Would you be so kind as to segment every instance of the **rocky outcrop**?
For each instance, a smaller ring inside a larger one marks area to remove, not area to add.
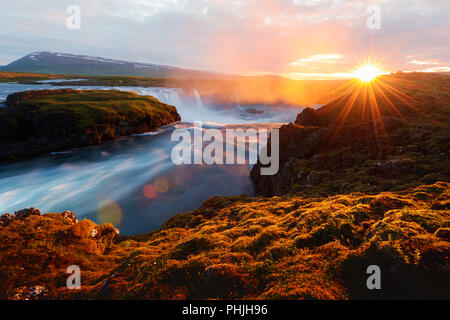
[[[45,300],[48,294],[48,291],[45,286],[37,285],[36,286],[16,288],[9,296],[9,300]]]
[[[30,208],[24,209],[17,211],[13,214],[6,213],[0,216],[0,226],[4,227],[8,225],[15,220],[20,220],[34,215],[38,216],[40,215],[40,211],[39,210],[32,207]]]
[[[305,127],[290,123],[281,127],[279,132],[280,154],[280,170],[275,176],[266,176],[260,175],[260,169],[263,165],[259,163],[255,164],[251,172],[251,177],[255,185],[256,193],[265,196],[277,195],[285,193],[285,187],[299,178],[297,174],[293,174],[293,170],[296,165],[295,160],[291,157],[304,158],[312,156],[317,150],[326,133],[326,128],[310,127]],[[269,138],[268,146],[271,146]]]
[[[175,108],[160,102],[152,97],[142,96],[129,92],[112,91],[78,90],[66,89],[62,90],[51,90],[31,91],[15,93],[8,96],[5,102],[6,108],[0,109],[0,160],[13,160],[66,149],[99,144],[105,141],[132,134],[144,132],[177,121],[181,119]]]
[[[70,211],[65,211],[58,213],[47,213],[42,217],[63,221],[66,225],[70,225],[69,229],[64,232],[69,233],[79,238],[92,239],[111,245],[113,243],[120,237],[120,231],[109,224],[99,226],[88,220],[78,221],[74,213]],[[6,227],[15,221],[20,221],[27,224],[27,218],[34,217],[32,216],[39,217],[41,216],[40,210],[32,207],[17,211],[13,214],[6,213],[0,216],[0,227]]]
[[[99,225],[87,219],[78,221],[74,213],[69,211],[41,214],[39,210],[34,208],[29,208],[18,211],[13,214],[3,214],[0,218],[0,299],[24,300],[47,299],[49,293],[66,282],[67,277],[66,268],[72,265],[78,265],[84,272],[84,281],[89,281],[89,271],[98,268],[101,273],[109,271],[108,259],[103,256],[117,243],[121,233],[109,223]],[[52,282],[45,280],[53,278]]]
[[[323,124],[320,118],[316,113],[314,109],[308,107],[303,110],[297,117],[295,123],[298,124],[302,126],[319,126],[323,125]]]
[[[251,175],[257,195],[271,196],[299,192],[309,195],[323,195],[338,194],[361,191],[371,193],[389,190],[400,190],[424,183],[432,183],[438,180],[448,181],[450,174],[450,148],[448,115],[450,114],[448,100],[436,100],[433,93],[433,107],[423,105],[413,99],[407,100],[399,94],[392,94],[388,89],[384,92],[376,91],[368,85],[349,95],[341,97],[317,110],[306,108],[298,115],[294,124],[283,125],[280,129],[280,165],[278,173],[272,176],[260,175],[261,162],[252,167]],[[433,119],[442,119],[439,125]],[[422,92],[422,100],[428,97]],[[409,87],[404,87],[405,93]]]

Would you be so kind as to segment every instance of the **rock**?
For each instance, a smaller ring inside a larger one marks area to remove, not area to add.
[[[302,126],[322,126],[323,124],[320,118],[314,109],[307,107],[297,116],[295,123]]]
[[[279,172],[272,176],[261,176],[262,165],[258,162],[252,167],[251,176],[257,195],[276,196],[299,192],[309,195],[324,195],[354,192],[376,192],[387,191],[393,189],[400,190],[420,185],[422,181],[429,183],[447,180],[446,163],[448,159],[445,152],[448,147],[447,128],[436,126],[432,128],[424,124],[431,115],[443,117],[439,110],[435,108],[429,110],[427,114],[414,108],[388,93],[377,93],[374,100],[367,99],[367,92],[363,89],[352,95],[345,95],[316,110],[307,107],[298,115],[295,123],[282,126],[279,130],[280,137]],[[441,107],[443,111],[446,106],[443,101]]]
[[[21,219],[26,218],[33,215],[40,215],[40,211],[39,210],[34,208],[35,207],[31,207],[29,208],[20,210],[15,212],[14,214],[16,219]]]
[[[39,300],[44,298],[48,295],[48,291],[46,287],[41,285],[35,285],[37,286],[26,287],[22,287],[15,289],[11,295],[9,297],[10,300]]]
[[[330,177],[331,177],[331,173],[327,171],[312,171],[307,175],[305,183],[308,185],[317,185],[321,183]]]
[[[76,223],[78,221],[74,213],[74,212],[69,211],[65,211],[60,213],[65,219],[67,219],[73,223]]]
[[[393,159],[395,160],[378,161],[375,167],[370,170],[370,173],[380,176],[388,178],[393,178],[398,177],[402,175],[412,173],[416,171],[417,167],[416,161],[409,159]]]
[[[92,238],[96,238],[96,237],[98,233],[97,229],[93,229],[90,234],[91,239]]]
[[[7,213],[0,216],[0,226],[4,226],[2,227],[9,225],[15,218],[15,216]]]
[[[176,108],[160,102],[153,97],[141,96],[131,92],[95,90],[82,90],[61,89],[57,90],[44,90],[20,92],[9,95],[5,103],[7,107],[0,110],[0,161],[19,159],[71,148],[76,148],[100,144],[104,141],[146,131],[181,120]],[[98,108],[98,102],[102,102],[102,109]],[[66,103],[70,101],[77,103]]]
[[[70,222],[70,224],[64,223],[64,231],[65,237],[69,242],[73,242],[73,239],[84,242],[83,246],[88,251],[99,253],[103,253],[107,249],[117,242],[120,236],[119,230],[109,223],[99,225],[89,220],[85,219],[79,222],[74,213],[70,211],[66,211],[59,213],[47,213],[41,216],[40,211],[34,208],[18,210],[14,215],[9,214],[5,214],[0,217],[0,227],[6,227],[16,220],[23,220],[31,216],[40,216],[44,219],[54,219],[63,223],[61,216],[65,220]],[[40,222],[36,220],[29,222],[34,225]]]
[[[295,124],[290,123],[281,127],[279,132],[280,158],[280,167],[278,173],[273,176],[266,176],[260,175],[260,170],[263,165],[258,161],[253,167],[251,173],[251,177],[255,185],[256,193],[266,196],[279,195],[286,192],[284,186],[299,180],[296,162],[291,159],[300,159],[310,157],[317,151],[322,140],[326,134],[327,128],[309,127],[305,127]],[[268,144],[270,147],[270,137]]]
[[[40,216],[40,212],[39,210],[32,207],[28,208],[17,211],[13,214],[9,214],[7,213],[0,216],[0,226],[5,227],[10,224],[10,223],[16,219],[20,220],[34,215],[39,216]]]

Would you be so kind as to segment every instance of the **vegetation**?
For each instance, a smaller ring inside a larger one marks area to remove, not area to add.
[[[99,144],[103,141],[126,135],[143,132],[180,120],[175,107],[167,105],[150,96],[143,96],[130,92],[124,92],[116,90],[79,90],[66,89],[62,90],[50,90],[30,91],[15,93],[8,96],[4,104],[8,107],[0,113],[0,160],[8,160],[70,148]]]
[[[68,89],[64,90],[52,90],[30,91],[10,95],[4,103],[8,106],[13,106],[18,114],[22,114],[32,112],[41,112],[45,113],[72,114],[78,119],[77,125],[82,129],[101,123],[106,119],[114,118],[114,121],[133,121],[136,119],[149,117],[154,118],[160,118],[174,111],[174,107],[161,103],[157,99],[150,96],[144,96],[129,92],[114,90],[75,90]]]
[[[84,80],[73,82],[75,81],[66,81],[63,83],[59,83],[56,85],[62,85],[91,86],[123,86],[156,87],[163,87],[167,86],[167,79],[161,78],[149,77],[113,76],[81,76]]]
[[[300,114],[295,124],[284,125],[280,131],[280,172],[274,177],[259,176],[259,163],[251,173],[259,196],[212,197],[197,210],[175,215],[158,230],[146,234],[117,238],[117,231],[109,224],[98,226],[87,220],[78,222],[70,212],[40,215],[35,208],[0,217],[0,297],[12,299],[43,298],[78,299],[389,299],[450,299],[448,287],[450,280],[450,221],[449,144],[450,77],[422,74],[401,74],[382,77],[385,88],[383,92],[374,87],[358,86],[346,94],[346,88],[339,89],[341,97],[318,111],[307,109]],[[66,285],[66,267],[75,264],[82,269],[82,290],[67,290]],[[376,264],[381,268],[382,290],[367,290],[367,267]],[[54,97],[48,102],[44,96],[41,105],[47,110],[62,97]],[[66,109],[76,113],[80,105],[77,98]],[[377,98],[368,103],[367,97],[373,94]],[[113,101],[115,110],[121,110],[122,106]],[[31,95],[24,101],[36,99]],[[93,108],[102,108],[93,103]]]
[[[199,210],[176,215],[164,224],[160,230],[135,237],[123,237],[116,243],[114,228],[109,225],[98,226],[87,220],[75,222],[61,214],[34,215],[21,219],[17,218],[0,229],[0,292],[3,297],[24,298],[23,293],[37,285],[46,289],[46,298],[182,299],[189,298],[285,299],[450,298],[448,290],[450,237],[450,183],[439,182],[432,185],[425,185],[403,192],[385,192],[374,196],[360,193],[323,198],[310,198],[286,196],[269,198],[235,197],[214,197],[205,202]],[[80,265],[82,272],[82,290],[67,290],[65,283],[67,276],[65,269],[71,264]],[[368,290],[366,286],[367,267],[373,264],[379,265],[382,271],[382,290]]]
[[[258,194],[269,196],[296,193],[308,196],[344,194],[357,191],[369,193],[403,190],[426,183],[433,183],[437,181],[448,181],[450,174],[450,76],[418,73],[383,76],[370,86],[351,82],[341,89],[341,97],[318,110],[306,109],[297,118],[296,123],[283,126],[280,130],[280,170],[275,177],[259,176],[259,164],[253,168],[252,176]]]
[[[301,105],[322,104],[330,102],[338,96],[340,87],[347,81],[341,80],[300,80],[296,81],[276,76],[232,76],[218,75],[208,79],[200,78],[154,77],[132,76],[101,76],[85,75],[81,76],[67,75],[53,75],[10,72],[0,72],[0,82],[8,82],[15,81],[25,84],[40,84],[37,80],[48,80],[60,78],[68,79],[68,81],[49,83],[60,86],[108,86],[115,87],[122,86],[159,87],[182,88],[189,94],[196,90],[204,97],[218,104],[230,104],[234,105],[238,102],[243,105],[260,104],[280,104],[296,106]],[[77,81],[70,81],[70,79],[77,79]]]
[[[3,82],[26,82],[30,81],[47,80],[59,78],[70,78],[70,76],[54,75],[39,74],[35,73],[13,72],[1,72],[0,70],[0,83]]]

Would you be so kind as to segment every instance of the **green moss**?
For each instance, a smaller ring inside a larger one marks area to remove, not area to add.
[[[6,107],[0,119],[0,148],[6,152],[0,153],[0,160],[10,160],[20,157],[28,157],[66,149],[100,144],[105,141],[132,134],[146,132],[155,128],[181,120],[175,107],[162,103],[150,96],[141,96],[132,92],[124,92],[116,90],[82,90],[62,89],[60,90],[45,90],[21,92],[10,94],[5,103]],[[11,146],[11,141],[15,143],[14,147]],[[30,148],[30,142],[35,146]]]
[[[52,287],[50,298],[67,299],[107,298],[112,299],[166,299],[211,298],[259,299],[268,297],[321,299],[366,298],[397,299],[406,297],[417,298],[448,298],[448,265],[450,219],[447,210],[435,210],[431,209],[434,199],[442,203],[449,201],[449,183],[440,182],[433,185],[423,186],[399,193],[387,192],[377,195],[356,194],[319,198],[288,196],[268,198],[233,197],[215,197],[206,202],[201,209],[185,214],[175,222],[144,236],[122,238],[118,243],[109,240],[114,231],[110,225],[98,226],[87,220],[68,223],[57,214],[49,214],[16,220],[0,230],[0,293],[13,294],[18,287],[39,284]],[[84,285],[80,291],[67,290],[65,268],[72,263],[82,266]],[[366,290],[367,265],[380,265],[384,281],[383,290]],[[90,235],[94,227],[104,239],[94,238]],[[418,198],[417,193],[427,193],[427,202]]]
[[[40,80],[47,80],[60,78],[64,77],[65,78],[70,78],[70,76],[53,75],[39,74],[34,73],[16,72],[0,72],[0,83],[3,82],[32,82]]]
[[[380,89],[372,92],[377,103],[365,98],[369,87],[351,90],[316,111],[303,112],[297,117],[296,124],[306,126],[301,130],[294,126],[287,125],[280,128],[280,137],[284,137],[280,147],[280,174],[274,177],[266,177],[259,175],[259,165],[253,167],[252,178],[256,185],[256,193],[267,196],[280,195],[294,193],[306,196],[345,194],[358,191],[374,194],[383,191],[400,191],[415,187],[425,183],[429,184],[439,181],[448,181],[450,174],[450,160],[448,156],[450,132],[450,76],[434,74],[402,74],[380,77],[378,80]],[[304,128],[316,128],[317,122],[322,125],[321,131],[309,132]],[[393,94],[391,90],[383,90],[384,85],[394,87],[401,95]],[[401,96],[418,98],[406,101]],[[369,110],[376,110],[377,116]]]
[[[130,92],[124,92],[116,90],[88,90],[82,91],[66,90],[66,94],[59,91],[54,91],[44,92],[36,97],[31,96],[33,92],[30,92],[30,98],[23,99],[16,107],[19,111],[25,112],[36,107],[40,110],[46,113],[61,114],[73,113],[79,120],[78,124],[80,128],[84,128],[104,122],[110,118],[115,119],[115,121],[136,119],[146,117],[163,117],[166,112],[174,111],[174,108],[160,102],[155,98],[148,96],[143,96]]]

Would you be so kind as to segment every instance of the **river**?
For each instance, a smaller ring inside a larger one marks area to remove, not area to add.
[[[79,219],[88,218],[98,223],[111,222],[125,235],[144,233],[159,228],[163,222],[178,212],[184,212],[196,209],[211,196],[220,195],[228,196],[246,194],[253,195],[253,186],[249,176],[250,165],[175,165],[171,159],[171,152],[176,143],[171,141],[171,132],[178,127],[193,130],[193,121],[202,121],[205,128],[216,128],[223,131],[227,128],[277,128],[283,123],[292,122],[303,107],[294,108],[287,106],[242,106],[237,103],[230,106],[217,105],[204,99],[195,91],[188,94],[182,90],[174,88],[108,87],[84,87],[70,86],[74,89],[115,89],[135,92],[142,95],[151,95],[163,102],[175,106],[182,118],[182,122],[171,124],[147,133],[125,137],[96,146],[75,149],[12,163],[0,163],[0,213],[12,213],[17,210],[33,206],[44,212],[74,211]],[[4,100],[8,94],[19,91],[60,88],[46,83],[36,85],[24,85],[13,83],[0,83],[0,101]]]

